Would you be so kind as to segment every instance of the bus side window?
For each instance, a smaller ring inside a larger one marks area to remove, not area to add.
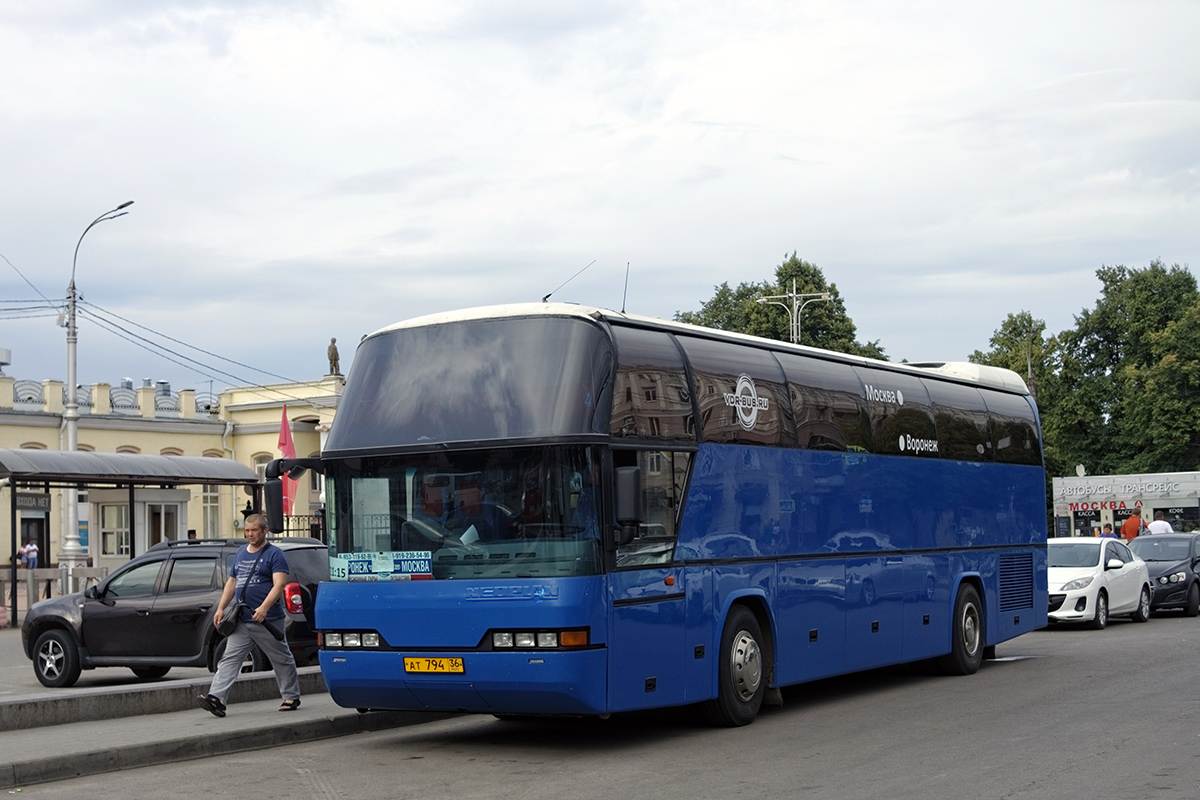
[[[617,567],[668,563],[672,559],[676,541],[678,523],[691,460],[691,452],[644,450],[640,451],[613,451],[614,466],[639,466],[642,474],[641,521],[636,537],[631,543],[617,550]]]

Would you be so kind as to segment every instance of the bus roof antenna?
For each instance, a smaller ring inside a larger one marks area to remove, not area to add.
[[[627,269],[621,311],[623,315],[625,312],[627,296],[629,275],[630,267],[630,263],[631,262],[627,261]]]
[[[541,299],[543,303],[547,302],[550,297],[560,289],[596,262],[594,258],[590,263],[569,278]]]

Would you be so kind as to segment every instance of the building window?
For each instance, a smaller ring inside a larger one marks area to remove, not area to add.
[[[260,484],[265,482],[265,472],[267,466],[273,458],[271,455],[262,454],[254,456],[253,460],[254,468],[258,476]]]
[[[220,518],[219,489],[218,485],[203,485],[202,502],[203,538],[208,539],[220,538]]]
[[[129,509],[127,505],[102,505],[100,532],[103,555],[130,555],[129,523]]]

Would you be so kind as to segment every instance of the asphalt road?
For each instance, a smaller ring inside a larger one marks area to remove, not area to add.
[[[706,728],[685,711],[595,720],[504,722],[487,717],[460,717],[401,729],[28,787],[23,794],[46,798],[123,797],[377,798],[463,799],[517,796],[525,798],[706,798],[745,796],[959,800],[963,798],[1051,798],[1058,800],[1200,798],[1200,693],[1197,689],[1200,620],[1158,615],[1146,625],[1117,620],[1103,632],[1061,627],[1033,633],[998,648],[999,659],[969,677],[939,677],[908,670],[884,670],[788,688],[784,707],[767,709],[751,727],[733,730]]]

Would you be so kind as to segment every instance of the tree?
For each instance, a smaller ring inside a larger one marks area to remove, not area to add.
[[[1043,324],[1024,311],[1008,317],[991,339],[992,349],[986,353],[975,352],[971,360],[1012,369],[1025,376],[1031,371],[1043,426],[1047,469],[1052,474],[1065,475],[1080,463],[1092,474],[1187,471],[1200,467],[1200,293],[1192,273],[1177,265],[1169,267],[1156,260],[1143,269],[1107,265],[1096,271],[1103,288],[1094,309],[1085,309],[1075,317],[1076,326],[1045,340]]]
[[[990,339],[991,349],[986,353],[977,350],[969,356],[969,362],[1005,368],[1016,372],[1024,377],[1031,393],[1037,396],[1037,386],[1045,380],[1048,371],[1047,358],[1052,343],[1044,340],[1045,320],[1035,319],[1030,312],[1024,310],[1016,314],[1010,314]]]
[[[1168,322],[1164,329],[1147,333],[1150,363],[1142,367],[1124,366],[1118,377],[1121,393],[1125,398],[1123,439],[1129,442],[1126,472],[1158,472],[1191,471],[1200,469],[1200,302],[1195,302],[1181,311],[1180,318]]]
[[[1136,471],[1170,471],[1178,463],[1164,447],[1165,432],[1156,435],[1153,430],[1166,421],[1155,421],[1145,408],[1156,404],[1143,395],[1149,370],[1172,355],[1170,341],[1161,337],[1171,322],[1182,319],[1187,309],[1200,301],[1195,277],[1178,265],[1168,268],[1157,259],[1144,269],[1133,269],[1123,266],[1103,267],[1096,272],[1102,283],[1102,295],[1095,307],[1076,316],[1076,328],[1060,334],[1061,350],[1058,377],[1062,391],[1049,425],[1064,450],[1094,474],[1118,474]],[[1186,469],[1196,468],[1194,460]]]
[[[802,294],[830,293],[830,301],[814,302],[805,307],[801,319],[801,344],[880,359],[887,358],[878,340],[862,344],[856,341],[856,327],[846,312],[844,304],[835,284],[827,283],[820,268],[798,258],[794,252],[775,269],[775,282],[743,282],[734,290],[726,282],[716,286],[713,297],[702,303],[700,311],[680,311],[674,316],[677,321],[784,341],[790,341],[790,318],[787,309],[758,302],[759,298],[790,293],[795,278],[795,291]]]

